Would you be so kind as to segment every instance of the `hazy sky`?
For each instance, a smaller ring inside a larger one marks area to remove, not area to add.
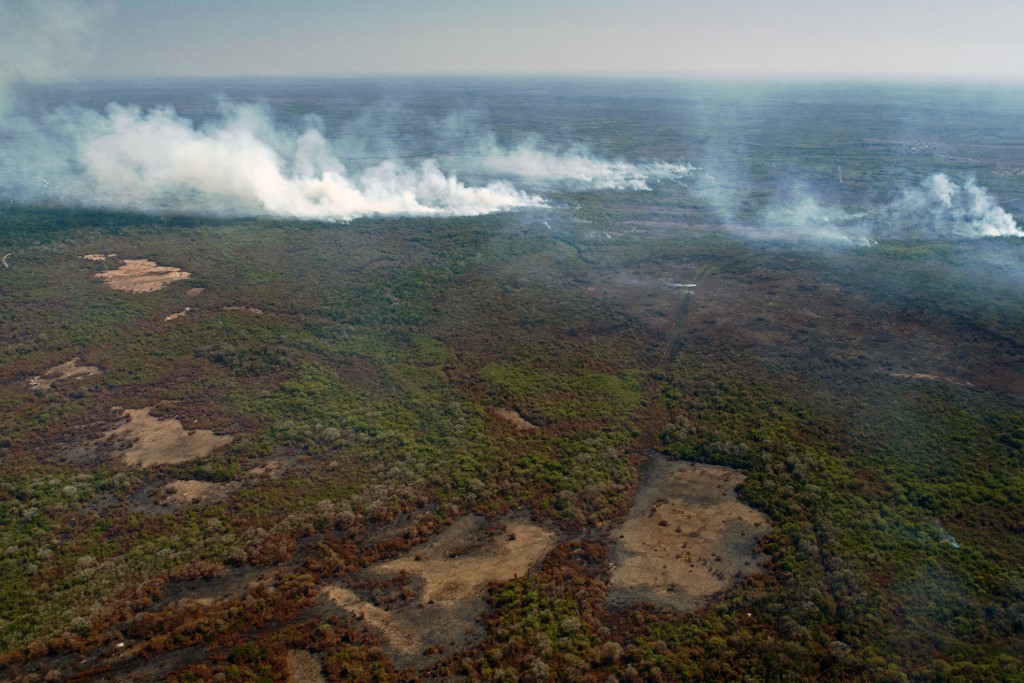
[[[757,76],[1024,80],[1024,0],[699,0],[520,0],[498,3],[481,0],[123,0],[77,4],[101,7],[82,42],[85,49],[67,73],[77,77],[422,73],[667,74],[707,76],[732,75]],[[74,4],[57,2],[60,11],[74,12]],[[17,0],[0,0],[0,5],[18,5]]]

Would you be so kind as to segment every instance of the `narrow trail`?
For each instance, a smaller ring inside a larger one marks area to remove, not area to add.
[[[683,290],[679,306],[673,321],[673,326],[666,342],[664,350],[655,368],[661,368],[670,356],[676,345],[683,322],[687,316],[695,288],[688,288]],[[712,264],[698,268],[692,282],[699,285],[704,278],[716,272],[720,267]]]

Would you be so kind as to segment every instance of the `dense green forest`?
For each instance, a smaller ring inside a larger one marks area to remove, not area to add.
[[[1019,277],[1001,262],[1021,262],[1019,239],[895,242],[832,251],[752,242],[709,228],[617,230],[634,208],[573,198],[583,220],[542,227],[523,213],[472,218],[361,220],[346,224],[166,217],[13,206],[0,209],[0,251],[10,254],[0,288],[0,679],[54,679],[284,680],[298,651],[312,654],[326,680],[701,680],[1008,681],[1024,679],[1024,318]],[[759,547],[766,563],[693,611],[608,600],[612,535],[632,504],[653,458],[738,467],[746,475],[738,497],[772,519]],[[397,663],[387,638],[364,619],[324,600],[323,585],[345,585],[387,609],[405,587],[378,580],[371,567],[414,550],[467,514],[497,521],[521,514],[553,534],[552,546],[527,574],[487,585],[476,637]],[[142,468],[125,463],[124,410],[149,408],[154,418],[232,438],[203,457]],[[155,292],[118,292],[94,276],[127,259],[145,259],[192,274]],[[38,388],[30,380],[73,359],[98,371]],[[184,502],[172,495],[183,481],[200,493]]]

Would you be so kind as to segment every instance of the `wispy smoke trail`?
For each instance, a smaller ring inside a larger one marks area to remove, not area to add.
[[[855,245],[866,245],[872,243],[871,230],[861,222],[865,218],[865,213],[851,213],[840,207],[823,205],[812,197],[806,196],[795,202],[771,207],[766,213],[763,226],[762,236],[774,239],[794,241],[819,241],[833,243]]]
[[[0,114],[9,103],[8,89],[15,83],[48,80],[65,75],[67,65],[87,52],[94,23],[103,10],[103,5],[89,5],[72,0],[38,0],[18,2],[0,0]]]
[[[490,171],[517,176],[529,180],[545,183],[564,183],[596,189],[635,190],[649,190],[651,182],[680,179],[687,176],[693,169],[690,165],[660,162],[635,164],[621,160],[607,160],[593,157],[584,147],[571,147],[565,153],[543,149],[535,143],[518,145],[510,150],[494,145],[484,153],[483,166]]]

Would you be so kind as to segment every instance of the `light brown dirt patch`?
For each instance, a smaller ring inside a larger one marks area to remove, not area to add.
[[[187,307],[180,312],[173,313],[165,317],[163,321],[169,321],[180,318],[185,317],[189,312],[193,310],[191,307]]]
[[[523,418],[517,411],[497,408],[493,410],[496,416],[512,424],[517,431],[529,431],[536,430],[537,426]]]
[[[955,379],[950,377],[928,373],[890,372],[890,376],[895,378],[934,381],[944,381],[958,386],[973,387],[973,385],[969,382]]]
[[[219,498],[226,492],[226,485],[196,480],[177,480],[166,485],[165,494],[158,500],[161,505],[181,506]]]
[[[264,311],[258,308],[253,307],[237,306],[228,306],[223,308],[224,311],[233,312],[244,312],[249,313],[255,315],[263,315]]]
[[[135,410],[125,410],[130,420],[125,424],[106,433],[103,437],[127,436],[135,441],[124,454],[125,464],[146,467],[162,464],[170,464],[188,461],[204,456],[216,448],[225,445],[231,441],[232,437],[216,435],[211,430],[197,430],[187,431],[182,428],[180,421],[173,419],[161,420],[150,415],[151,408]]]
[[[41,375],[33,377],[28,382],[29,386],[34,389],[49,390],[55,382],[75,378],[87,377],[102,373],[99,367],[91,366],[78,366],[79,357],[71,360],[51,368]]]
[[[405,578],[394,599],[378,600],[377,606],[351,589],[334,586],[325,589],[325,595],[338,606],[358,617],[383,635],[391,655],[400,666],[422,661],[424,651],[431,647],[438,656],[446,650],[464,645],[474,634],[476,620],[486,607],[484,600],[488,584],[493,581],[506,581],[525,574],[553,545],[555,537],[553,533],[523,518],[508,518],[497,528],[486,529],[486,520],[478,517],[463,517],[431,541],[396,559],[373,566],[367,571],[371,578],[382,581]]]
[[[97,273],[96,277],[102,280],[109,286],[117,290],[135,293],[142,293],[156,291],[175,281],[189,278],[191,274],[178,268],[170,266],[160,266],[154,262],[147,259],[125,259],[122,266],[117,269]]]
[[[659,457],[655,461],[627,519],[613,535],[610,598],[613,603],[625,604],[650,602],[685,611],[699,608],[713,595],[727,588],[740,577],[761,571],[765,557],[756,550],[757,543],[770,529],[770,518],[736,499],[735,487],[746,477],[740,472],[730,468],[690,463],[669,462]]]
[[[308,650],[289,650],[287,655],[288,683],[325,683],[320,660]]]

